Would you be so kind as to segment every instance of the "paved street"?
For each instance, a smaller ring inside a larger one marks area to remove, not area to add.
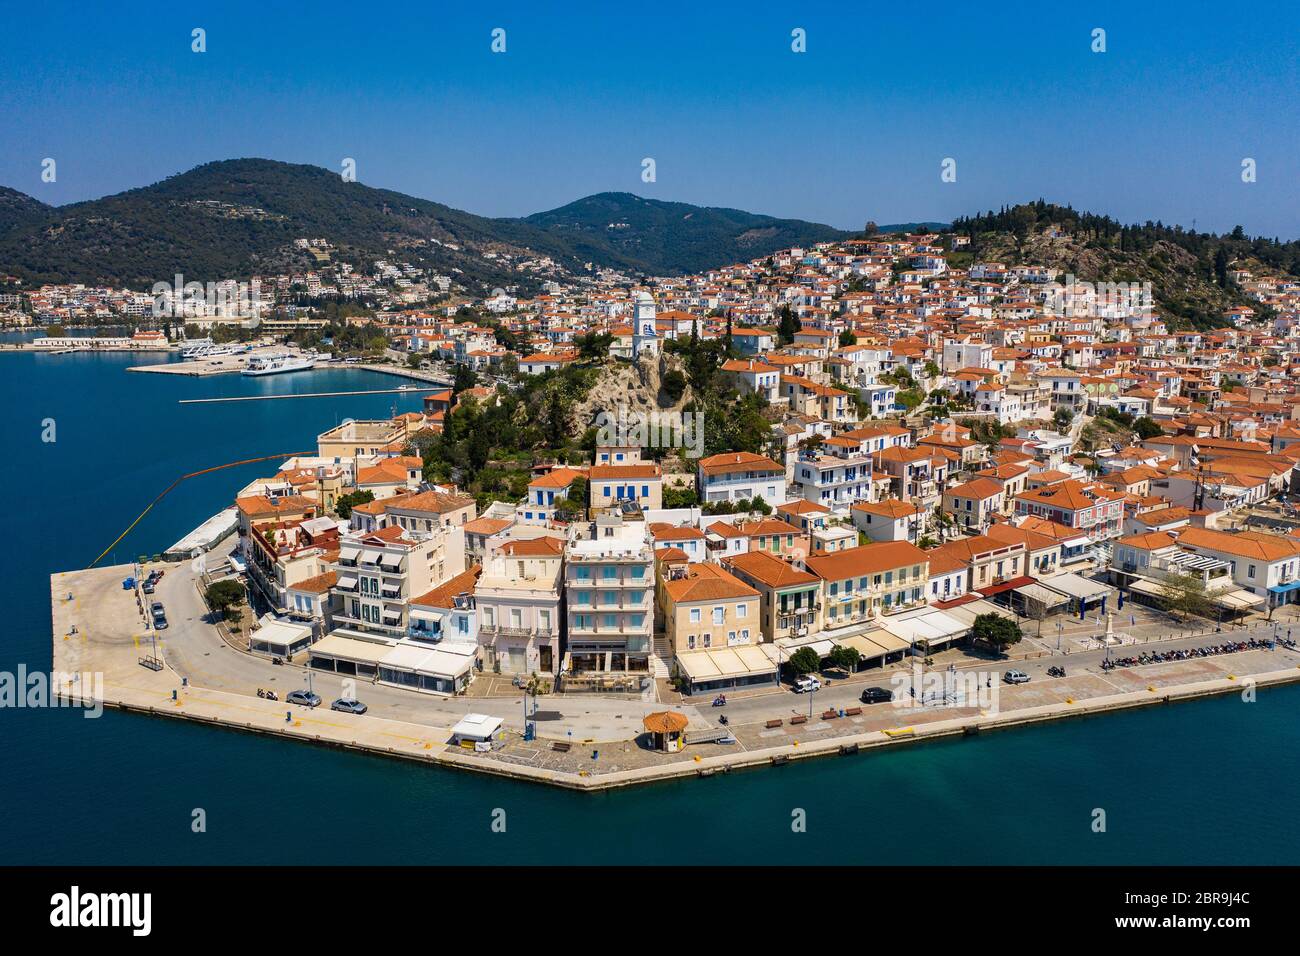
[[[1084,639],[1101,629],[1091,622],[1082,626],[1076,640],[1064,642],[1067,653],[1055,654],[1046,635],[1040,642],[1027,640],[1013,649],[1012,659],[997,660],[957,649],[936,654],[926,673],[945,672],[951,665],[961,674],[976,672],[984,683],[997,683],[1006,669],[1020,669],[1031,676],[1031,684],[1020,687],[998,686],[1003,700],[1039,696],[1042,684],[1056,684],[1062,697],[1073,687],[1083,697],[1133,690],[1134,675],[1172,675],[1181,665],[1214,663],[1185,674],[1188,679],[1219,676],[1226,663],[1245,658],[1245,654],[1105,672],[1098,666],[1106,653],[1095,643]],[[265,659],[236,651],[220,640],[215,628],[204,620],[205,609],[188,565],[171,565],[155,595],[166,603],[171,626],[163,635],[166,661],[177,673],[204,687],[251,695],[260,687],[273,689],[282,697],[289,690],[307,685],[308,668],[293,665],[275,666]],[[711,708],[711,694],[674,707],[690,716],[695,727],[714,726],[724,712],[733,725],[763,723],[770,719],[855,707],[865,686],[901,687],[910,672],[907,665],[895,665],[887,670],[861,673],[850,680],[838,679],[834,672],[823,676],[824,689],[810,695],[795,694],[787,688],[759,688],[729,695],[726,708]],[[662,704],[591,696],[550,695],[539,698],[539,733],[546,737],[582,741],[624,741],[641,733],[641,720],[645,713],[664,708]],[[363,681],[350,692],[367,703],[373,714],[418,723],[445,725],[472,711],[502,717],[512,729],[522,729],[523,695],[443,699]],[[1139,653],[1141,648],[1178,649],[1273,635],[1272,624],[1245,630],[1197,633],[1182,638],[1111,647],[1111,657]],[[311,671],[313,686],[326,702],[344,694],[344,677]],[[1262,653],[1253,670],[1276,670],[1300,664],[1300,655],[1282,650]],[[1068,676],[1064,681],[1045,675],[1051,665],[1065,665]],[[507,681],[496,681],[496,687],[509,690]],[[1020,660],[1025,652],[1043,655]],[[1171,627],[1163,624],[1161,634],[1170,634]]]
[[[170,565],[154,597],[166,605],[170,627],[162,633],[165,659],[170,667],[199,686],[255,696],[258,687],[274,690],[282,700],[286,691],[307,686],[309,668],[293,665],[275,666],[267,659],[234,650],[221,640],[215,627],[205,620],[206,609],[188,564]],[[641,721],[645,714],[663,708],[658,703],[588,696],[539,697],[538,732],[552,738],[586,740],[623,740],[642,732]],[[504,718],[510,727],[522,730],[524,700],[522,694],[493,698],[441,698],[365,681],[355,682],[349,693],[365,702],[373,714],[413,722],[441,725],[453,724],[467,713],[483,713]],[[313,687],[326,704],[344,693],[344,677],[326,672],[310,671]],[[686,707],[681,710],[699,720],[696,708]]]

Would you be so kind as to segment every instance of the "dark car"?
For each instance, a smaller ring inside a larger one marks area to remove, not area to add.
[[[319,695],[313,692],[305,690],[296,690],[289,692],[286,696],[286,701],[290,703],[297,704],[311,708],[314,708],[320,705],[321,699]]]
[[[142,586],[143,593],[148,594],[153,594],[155,591],[155,584],[154,579],[150,578],[145,580]]]
[[[358,700],[350,698],[338,698],[331,705],[331,710],[355,714],[365,714],[368,709],[366,705]]]
[[[166,629],[168,626],[164,605],[160,602],[154,602],[151,606],[151,611],[154,628],[158,630]]]
[[[893,693],[890,689],[882,687],[869,687],[864,689],[860,697],[861,703],[871,704],[885,702],[889,702],[893,700]]]

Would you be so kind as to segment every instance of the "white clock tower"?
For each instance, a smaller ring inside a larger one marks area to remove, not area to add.
[[[637,359],[642,355],[658,355],[660,345],[655,326],[656,307],[653,298],[646,291],[640,291],[634,295],[633,340],[632,356]]]

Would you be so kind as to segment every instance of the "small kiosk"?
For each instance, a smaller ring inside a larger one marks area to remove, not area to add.
[[[675,753],[681,751],[685,744],[685,730],[689,721],[686,715],[670,711],[650,713],[643,720],[643,726],[651,736],[654,749],[661,750],[667,753]]]
[[[451,745],[483,752],[490,751],[495,743],[501,741],[503,720],[493,716],[478,714],[468,714],[452,728]]]

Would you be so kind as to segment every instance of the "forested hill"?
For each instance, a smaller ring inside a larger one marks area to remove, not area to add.
[[[508,261],[549,256],[559,277],[590,274],[592,268],[608,267],[632,274],[676,274],[694,272],[762,256],[780,248],[848,235],[825,225],[639,198],[628,194],[601,194],[526,219],[482,217],[429,200],[345,180],[335,170],[257,159],[212,162],[145,187],[96,200],[52,208],[11,189],[0,192],[0,272],[14,273],[30,283],[75,281],[145,288],[178,272],[199,281],[313,269],[314,261],[294,244],[295,238],[326,239],[336,248],[335,258],[367,266],[378,258],[415,263],[454,277],[471,290],[531,281]]]
[[[1247,304],[1260,311],[1260,304],[1246,298],[1232,281],[1229,273],[1237,267],[1300,276],[1300,242],[1247,236],[1240,227],[1222,236],[1154,222],[1127,226],[1108,216],[1086,213],[1040,200],[954,220],[951,229],[955,234],[970,236],[969,259],[1052,265],[1087,281],[1151,281],[1157,307],[1168,316],[1175,327],[1212,328],[1224,325],[1223,312],[1231,306]]]

